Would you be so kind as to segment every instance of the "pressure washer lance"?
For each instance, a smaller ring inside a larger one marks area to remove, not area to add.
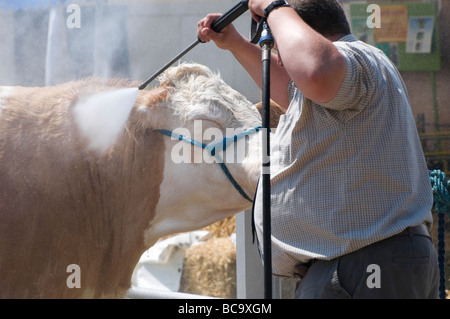
[[[248,1],[241,1],[219,18],[213,22],[211,27],[215,32],[219,32],[248,10]],[[148,84],[156,78],[169,67],[184,55],[194,48],[198,43],[204,43],[198,39],[175,57],[159,70],[144,82],[139,85],[139,90],[143,90]]]

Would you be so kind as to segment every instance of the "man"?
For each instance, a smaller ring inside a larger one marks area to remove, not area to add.
[[[301,278],[296,290],[296,298],[437,298],[438,275],[436,252],[430,237],[432,194],[426,165],[410,107],[406,88],[397,70],[381,51],[355,39],[351,34],[345,15],[337,0],[290,0],[289,4],[278,2],[271,6],[272,0],[249,0],[249,9],[255,20],[265,17],[275,39],[278,56],[273,55],[271,71],[271,98],[288,110],[281,118],[272,142],[271,164],[272,242],[273,274],[284,278],[297,277]],[[209,27],[220,15],[211,13],[198,23],[198,38],[204,41],[214,41],[218,47],[230,51],[260,86],[261,80],[261,49],[241,36],[231,24],[218,34]],[[262,239],[261,192],[257,192],[255,203],[255,223],[261,251]]]

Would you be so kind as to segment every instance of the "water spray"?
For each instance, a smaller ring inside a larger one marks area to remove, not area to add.
[[[156,78],[170,66],[202,41],[198,39],[175,57],[138,87],[116,90],[95,94],[85,99],[78,101],[73,110],[75,118],[82,133],[90,141],[89,145],[93,150],[105,151],[111,146],[119,135],[128,117],[137,98],[139,90],[143,90],[148,84]],[[215,32],[219,32],[248,10],[248,1],[241,1],[219,18],[212,23],[212,28]],[[252,32],[257,33],[256,29],[252,24]],[[255,38],[259,36],[256,33]]]

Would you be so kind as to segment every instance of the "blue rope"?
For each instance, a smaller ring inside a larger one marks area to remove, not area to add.
[[[156,130],[165,135],[190,144],[199,147],[208,151],[210,155],[215,157],[217,160],[217,162],[228,179],[238,192],[246,199],[251,202],[253,202],[244,191],[236,181],[231,174],[219,154],[216,153],[217,146],[221,146],[222,150],[225,151],[228,146],[233,143],[244,137],[257,132],[261,129],[261,126],[257,126],[259,127],[252,128],[235,135],[232,137],[225,137],[222,141],[212,144],[207,145],[181,135],[172,132],[172,131],[162,129]]]
[[[439,294],[440,299],[446,299],[446,289],[445,266],[445,213],[450,214],[450,181],[448,181],[445,174],[439,170],[434,170],[430,172],[430,177],[433,193],[434,205],[438,212],[438,262],[440,275]]]
[[[430,177],[432,185],[434,201],[434,204],[437,210],[442,213],[450,213],[450,181],[447,180],[445,173],[439,170],[434,170],[430,172]]]

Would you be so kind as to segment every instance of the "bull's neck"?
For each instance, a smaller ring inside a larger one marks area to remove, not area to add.
[[[85,217],[86,228],[94,227],[91,238],[87,244],[91,246],[93,255],[86,261],[84,277],[87,283],[94,283],[95,291],[87,288],[88,292],[94,294],[94,297],[107,297],[119,290],[119,294],[126,291],[129,287],[131,278],[134,268],[140,257],[148,247],[144,244],[144,235],[145,229],[155,215],[155,208],[159,199],[159,187],[162,182],[164,166],[164,145],[161,135],[150,130],[134,134],[129,132],[106,154],[90,162],[90,187],[84,189],[85,196],[91,197],[90,201],[93,206]]]

